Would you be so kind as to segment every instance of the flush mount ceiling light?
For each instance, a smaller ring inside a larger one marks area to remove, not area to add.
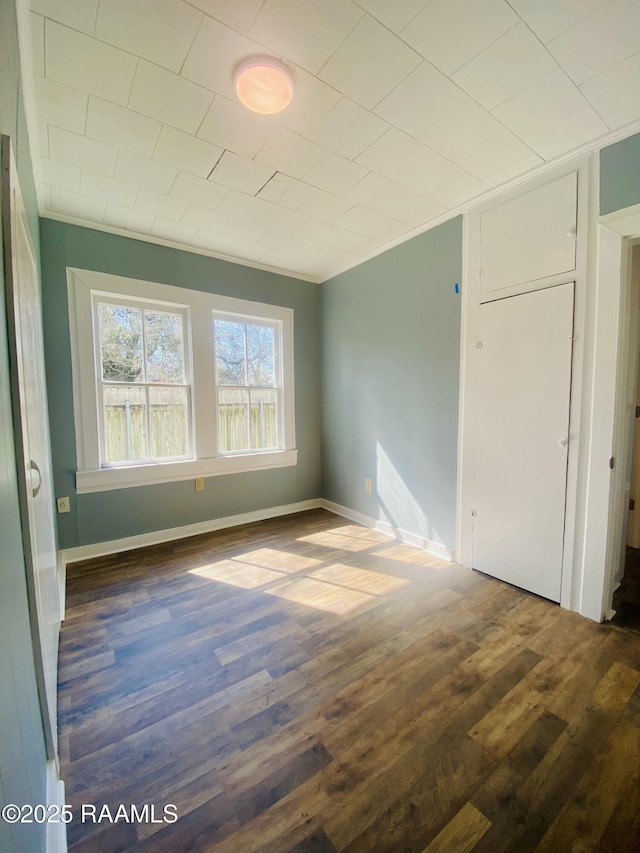
[[[255,112],[268,115],[280,112],[286,108],[290,102],[293,94],[293,79],[287,68],[277,60],[271,57],[253,57],[242,62],[236,69],[234,75],[234,88],[239,99],[247,108]]]

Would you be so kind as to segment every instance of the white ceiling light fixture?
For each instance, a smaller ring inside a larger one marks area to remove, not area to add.
[[[291,74],[284,64],[271,57],[252,57],[240,63],[237,67],[234,74],[234,87],[239,100],[249,109],[260,114],[271,115],[282,111],[288,106],[293,96],[294,82]]]

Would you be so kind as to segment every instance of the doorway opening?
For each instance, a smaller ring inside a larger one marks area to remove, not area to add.
[[[626,240],[627,264],[623,264],[630,309],[627,355],[621,362],[626,361],[626,402],[618,405],[617,415],[622,419],[621,430],[624,437],[621,447],[621,477],[617,496],[621,506],[619,526],[620,548],[614,558],[613,596],[609,616],[612,624],[640,633],[640,240]]]

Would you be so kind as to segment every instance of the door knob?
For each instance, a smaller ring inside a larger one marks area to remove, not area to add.
[[[42,483],[42,478],[40,470],[38,466],[34,460],[29,460],[29,469],[36,472],[38,476],[38,482],[36,487],[32,487],[32,497],[36,497],[40,490]]]

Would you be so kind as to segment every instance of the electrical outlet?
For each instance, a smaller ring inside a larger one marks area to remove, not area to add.
[[[366,479],[365,480],[365,492],[368,493],[372,493],[372,479],[368,478]]]
[[[195,479],[195,490],[198,491],[204,491],[205,486],[204,479],[203,477],[199,477]]]
[[[59,514],[66,513],[70,513],[70,497],[66,496],[57,499],[57,510]]]

